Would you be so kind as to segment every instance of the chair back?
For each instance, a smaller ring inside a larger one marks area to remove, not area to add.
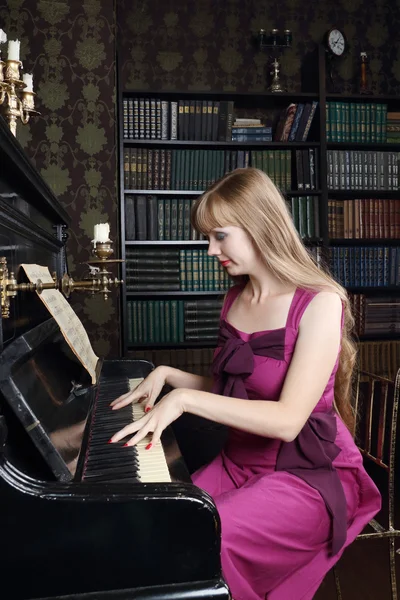
[[[362,371],[359,372],[355,407],[357,419],[356,441],[363,455],[387,473],[388,491],[388,526],[391,530],[394,526],[394,486],[396,442],[400,388],[400,368],[394,380]]]

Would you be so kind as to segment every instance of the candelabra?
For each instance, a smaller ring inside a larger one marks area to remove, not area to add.
[[[267,90],[276,93],[281,93],[285,91],[281,83],[279,75],[280,69],[280,65],[278,57],[278,53],[283,51],[283,50],[292,46],[292,34],[290,30],[285,29],[282,36],[277,28],[273,28],[269,36],[264,29],[260,29],[257,36],[257,43],[259,51],[267,49],[272,55],[273,59],[272,64],[273,70],[269,73],[273,76],[271,84]]]
[[[35,94],[33,91],[25,90],[27,86],[20,78],[19,68],[23,66],[21,61],[9,59],[5,61],[0,60],[0,105],[4,105],[5,109],[5,115],[12,133],[16,136],[17,119],[20,118],[23,124],[27,124],[31,116],[40,114],[34,107],[34,98]],[[17,95],[21,93],[22,99]]]
[[[108,259],[113,252],[111,240],[103,241],[95,241],[94,253],[99,258],[88,260],[85,264],[89,265],[89,273],[81,280],[76,281],[66,273],[59,281],[55,273],[52,274],[53,282],[43,283],[39,278],[36,282],[24,283],[17,283],[14,273],[8,271],[7,262],[5,257],[0,257],[0,301],[2,318],[8,318],[10,315],[10,300],[17,296],[17,292],[30,292],[35,291],[40,294],[43,290],[50,289],[59,289],[67,298],[74,290],[90,291],[93,295],[100,292],[105,300],[107,300],[111,285],[118,286],[124,282],[116,278],[112,278],[108,268],[111,263],[118,263],[123,261],[120,259]]]
[[[3,61],[0,54],[0,106],[3,106],[3,111],[9,124],[10,129],[13,135],[16,136],[17,119],[20,118],[23,124],[27,124],[32,115],[39,115],[40,113],[35,110],[34,101],[35,94],[32,87],[33,78],[32,74],[27,73],[23,75],[23,80],[20,79],[20,69],[23,69],[22,63],[19,59],[19,48],[20,44],[19,40],[9,41],[8,50],[8,59]],[[7,42],[7,36],[3,30],[0,30],[0,44]]]

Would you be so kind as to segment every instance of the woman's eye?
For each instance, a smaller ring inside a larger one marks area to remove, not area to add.
[[[225,234],[223,233],[217,233],[216,235],[216,239],[219,241],[223,240],[225,238]]]

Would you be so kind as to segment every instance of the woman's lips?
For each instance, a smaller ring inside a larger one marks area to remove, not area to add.
[[[227,261],[221,261],[221,265],[225,267],[229,264],[230,264],[231,261],[229,260],[225,260]]]

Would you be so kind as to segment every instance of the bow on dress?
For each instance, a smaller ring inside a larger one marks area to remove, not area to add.
[[[337,431],[335,415],[333,411],[312,413],[294,441],[282,443],[277,457],[276,471],[286,471],[302,479],[321,494],[332,519],[332,554],[335,555],[342,547],[346,541],[347,521],[346,501],[342,485],[336,470],[332,463],[341,450],[335,443]],[[235,329],[226,321],[222,321],[217,346],[221,348],[213,363],[214,386],[212,392],[230,397],[248,399],[244,380],[252,374],[254,369],[254,355],[269,357],[284,361],[285,335],[285,328],[274,330],[245,342],[238,336]]]

